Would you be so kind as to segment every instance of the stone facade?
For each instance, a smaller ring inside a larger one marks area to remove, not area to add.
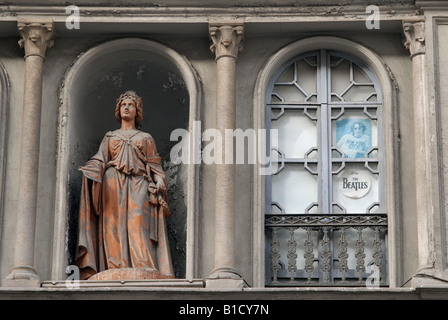
[[[377,27],[370,26],[371,16],[363,1],[338,1],[308,0],[296,5],[280,0],[262,6],[258,1],[170,1],[123,1],[114,6],[92,0],[74,1],[75,9],[57,1],[0,1],[0,256],[1,298],[59,298],[58,294],[76,297],[125,297],[132,293],[139,298],[191,297],[236,298],[313,298],[355,297],[411,299],[448,297],[448,259],[446,173],[446,105],[448,101],[448,44],[448,5],[446,1],[382,1],[378,5]],[[374,291],[363,288],[266,288],[264,281],[264,181],[254,164],[207,164],[197,159],[204,144],[202,133],[208,129],[259,129],[264,127],[264,101],[269,80],[280,66],[298,54],[321,49],[344,51],[361,59],[377,74],[384,98],[384,125],[388,226],[388,286]],[[74,237],[81,179],[76,169],[97,147],[104,131],[115,129],[116,123],[105,116],[121,90],[127,90],[131,85],[148,95],[144,123],[156,139],[169,180],[168,190],[173,214],[168,227],[176,280],[152,280],[122,283],[113,281],[82,283],[80,289],[66,288],[66,268],[73,264]],[[177,142],[169,136],[175,128],[189,132],[190,156],[188,164],[170,162],[170,153]],[[160,128],[160,121],[171,123],[166,129]]]

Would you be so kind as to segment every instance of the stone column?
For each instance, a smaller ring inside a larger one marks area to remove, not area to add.
[[[38,177],[39,144],[40,140],[40,127],[42,96],[42,75],[46,49],[53,45],[53,22],[31,22],[18,20],[18,29],[22,37],[18,44],[25,49],[25,74],[23,98],[22,133],[19,184],[19,197],[17,213],[14,265],[10,273],[3,281],[2,286],[37,286],[41,282],[34,268],[34,249]]]
[[[414,152],[415,168],[416,207],[417,223],[418,245],[418,263],[419,267],[417,274],[423,273],[428,274],[433,273],[435,258],[434,254],[433,223],[433,212],[431,202],[430,168],[431,160],[430,152],[429,112],[428,91],[426,79],[426,65],[425,42],[424,30],[425,26],[424,20],[410,20],[403,22],[403,28],[406,39],[405,46],[410,52],[410,56],[412,63],[412,86],[413,98],[415,153]]]
[[[210,36],[213,43],[210,50],[216,55],[217,73],[216,118],[216,125],[222,137],[222,153],[219,157],[223,162],[216,164],[215,228],[215,248],[214,269],[207,280],[207,287],[242,287],[243,281],[235,268],[235,163],[225,163],[226,155],[233,154],[233,146],[225,142],[225,129],[235,130],[236,100],[235,84],[236,80],[236,65],[238,54],[242,49],[243,26],[232,24],[216,24],[209,27]]]

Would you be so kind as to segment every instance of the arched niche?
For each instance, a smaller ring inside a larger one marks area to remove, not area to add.
[[[282,66],[295,57],[307,52],[324,49],[343,52],[360,60],[371,69],[378,79],[383,92],[384,143],[386,156],[385,163],[385,183],[387,192],[386,207],[388,218],[388,265],[389,283],[391,287],[397,286],[397,280],[401,267],[401,256],[400,241],[401,225],[399,220],[400,214],[400,203],[397,199],[399,184],[399,179],[397,167],[399,159],[396,134],[398,125],[397,108],[397,84],[391,71],[382,58],[370,49],[356,42],[343,38],[331,36],[315,36],[296,41],[282,48],[269,58],[257,77],[254,93],[253,118],[253,126],[257,129],[265,129],[265,114],[266,96],[270,82]],[[265,203],[264,199],[265,189],[265,177],[260,174],[260,165],[255,165],[253,173],[253,222],[254,228],[253,241],[255,245],[253,249],[254,287],[264,287],[265,265],[265,256],[264,247],[265,239],[264,235]]]
[[[170,161],[170,150],[177,141],[169,141],[172,130],[180,128],[188,130],[193,121],[199,119],[200,101],[200,85],[193,68],[185,58],[170,48],[150,40],[135,38],[125,38],[104,43],[93,48],[80,56],[67,73],[60,90],[60,101],[58,163],[55,230],[52,279],[65,279],[65,268],[73,262],[77,233],[77,220],[81,182],[81,174],[77,169],[96,153],[99,145],[106,132],[117,129],[121,126],[116,120],[114,114],[116,99],[127,90],[135,90],[144,100],[144,117],[141,129],[154,137],[158,151],[162,158],[168,181],[169,201],[172,217],[168,219],[168,231],[172,257],[176,278],[195,278],[195,257],[197,201],[197,167],[183,163],[175,165]]]

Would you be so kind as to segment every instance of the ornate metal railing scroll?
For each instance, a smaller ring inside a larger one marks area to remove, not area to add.
[[[373,282],[380,286],[387,286],[387,263],[386,256],[387,214],[277,214],[266,215],[265,221],[267,242],[266,267],[267,271],[266,286],[366,286],[368,281],[370,286]]]

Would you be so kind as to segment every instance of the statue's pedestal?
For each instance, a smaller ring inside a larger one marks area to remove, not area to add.
[[[159,271],[149,268],[123,268],[119,269],[111,269],[100,272],[94,275],[87,280],[138,280],[161,279],[174,279],[174,275],[167,275],[159,272]]]

